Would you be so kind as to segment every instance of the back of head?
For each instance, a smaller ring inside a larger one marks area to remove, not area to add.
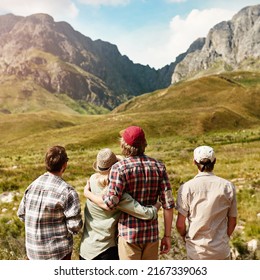
[[[127,156],[131,156],[142,155],[144,152],[147,145],[145,134],[142,128],[137,126],[131,126],[129,127],[128,127],[120,133],[122,137],[121,139],[121,143],[122,153]]]
[[[113,164],[115,164],[118,160],[117,156],[108,148],[104,148],[98,152],[96,160],[93,164],[93,168],[94,170],[103,174],[106,173],[108,173]]]
[[[198,146],[194,151],[194,160],[197,166],[201,172],[211,172],[214,168],[214,167],[216,160],[215,154],[213,148],[208,146]]]
[[[64,147],[60,146],[54,146],[50,148],[49,148],[46,154],[45,158],[45,162],[46,170],[50,172],[60,172],[63,166],[68,160],[67,154]]]

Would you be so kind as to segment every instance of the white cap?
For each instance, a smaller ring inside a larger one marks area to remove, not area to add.
[[[194,151],[194,159],[198,164],[203,159],[209,159],[212,163],[215,159],[215,154],[213,148],[212,148],[208,146],[198,146]]]

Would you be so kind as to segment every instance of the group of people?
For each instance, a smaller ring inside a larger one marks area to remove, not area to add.
[[[75,189],[63,180],[62,176],[67,167],[68,157],[64,147],[60,146],[51,147],[47,152],[45,158],[46,172],[35,180],[26,190],[17,213],[20,219],[25,222],[26,243],[25,245],[28,259],[71,259],[73,244],[73,235],[79,233],[84,223],[79,254],[79,259],[84,260],[156,260],[160,254],[167,254],[171,248],[173,213],[174,208],[179,212],[176,221],[176,227],[186,245],[187,259],[194,260],[206,260],[210,259],[219,260],[230,259],[230,252],[229,239],[236,226],[237,209],[235,188],[231,182],[215,175],[213,171],[216,160],[214,150],[208,146],[199,146],[194,151],[194,162],[199,172],[194,178],[180,186],[177,199],[175,203],[172,193],[172,189],[165,166],[162,162],[146,155],[145,151],[147,144],[145,134],[142,128],[137,126],[130,126],[121,132],[120,144],[122,155],[116,155],[108,148],[100,150],[93,165],[95,172],[87,182],[84,192],[86,199],[83,224],[79,197]],[[158,211],[161,207],[163,211],[164,229],[162,238],[159,243]]]

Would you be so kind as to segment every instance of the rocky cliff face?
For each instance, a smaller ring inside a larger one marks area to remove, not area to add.
[[[172,78],[172,83],[174,83],[187,78],[193,77],[199,74],[216,73],[225,70],[233,70],[241,68],[245,68],[254,67],[251,60],[258,60],[260,57],[260,5],[257,5],[244,8],[231,19],[233,20],[222,22],[214,26],[209,32],[201,49],[190,53],[176,66]]]
[[[188,78],[220,72],[224,70],[232,70],[259,67],[260,47],[260,5],[244,8],[229,21],[219,23],[209,31],[207,38],[198,38],[185,53],[179,55],[174,62],[158,70],[139,64],[135,64],[126,56],[122,56],[115,45],[99,40],[94,41],[76,31],[67,22],[56,22],[47,14],[36,14],[26,17],[16,16],[11,14],[0,16],[0,82],[2,86],[6,81],[10,82],[11,77],[15,80],[29,81],[52,93],[64,93],[75,100],[88,102],[111,110],[126,100],[144,93],[167,87],[172,83]],[[23,92],[28,90],[23,88]]]
[[[6,80],[8,76],[15,76],[19,79],[30,79],[50,92],[55,93],[65,93],[74,99],[87,101],[106,108],[111,109],[118,105],[122,102],[134,96],[153,91],[157,89],[166,87],[170,84],[172,71],[167,71],[168,68],[161,72],[149,67],[138,64],[134,64],[129,58],[120,54],[116,46],[100,40],[93,41],[89,38],[74,30],[70,25],[65,22],[54,22],[53,18],[45,14],[37,14],[26,17],[15,16],[10,14],[4,16],[0,16],[0,81]]]

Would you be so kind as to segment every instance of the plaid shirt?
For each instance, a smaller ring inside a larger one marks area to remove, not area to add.
[[[108,194],[103,196],[103,199],[107,206],[112,209],[117,206],[124,192],[128,193],[143,206],[154,205],[159,197],[160,200],[164,209],[170,209],[174,207],[174,201],[172,195],[172,191],[164,164],[156,160],[145,155],[140,156],[129,157],[113,165],[110,172]],[[118,223],[119,235],[125,238],[130,243],[144,244],[145,243],[157,241],[159,237],[158,228],[158,220],[142,220],[134,217],[126,213],[122,212]]]
[[[20,204],[17,214],[21,220],[25,221],[26,241],[26,248],[28,259],[61,259],[71,252],[72,252],[73,242],[73,238],[72,234],[78,233],[82,226],[81,211],[79,199],[78,195],[75,190],[60,177],[54,175],[48,172],[46,172],[34,181],[26,190],[23,198]]]

